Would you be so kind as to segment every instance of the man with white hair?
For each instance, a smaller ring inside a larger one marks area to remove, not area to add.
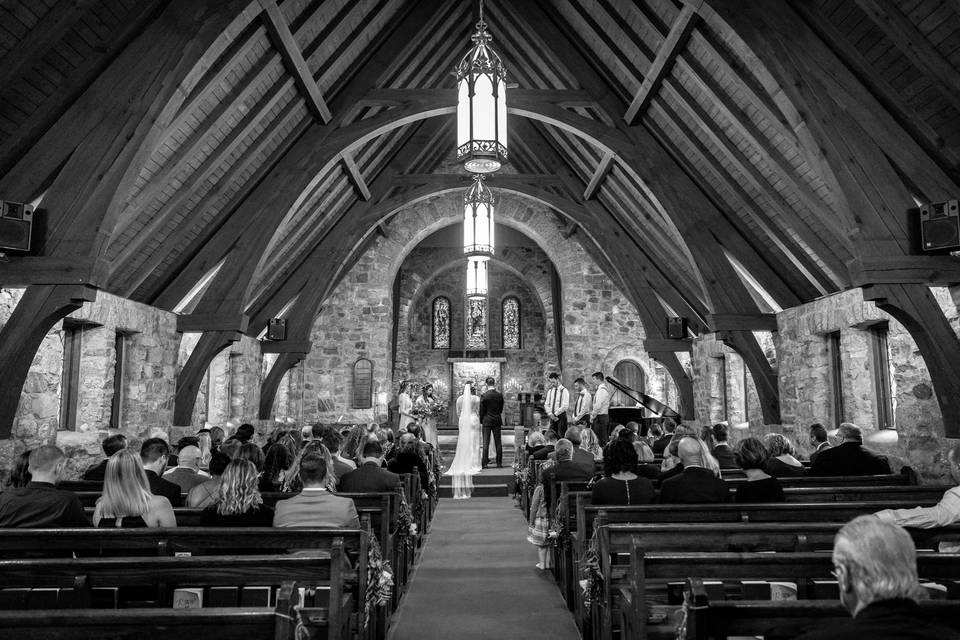
[[[849,640],[863,638],[871,640],[901,640],[920,639],[959,640],[960,632],[928,623],[916,601],[923,595],[918,579],[915,547],[909,534],[898,526],[868,515],[858,517],[845,525],[836,535],[833,552],[834,573],[838,582],[841,602],[853,617],[851,621],[811,632],[801,636],[801,640]]]
[[[808,475],[817,476],[857,476],[890,474],[891,470],[887,459],[864,448],[861,429],[857,425],[846,422],[840,424],[838,430],[842,441],[838,446],[820,451],[809,470]]]
[[[201,472],[199,466],[201,453],[198,447],[190,445],[180,449],[178,456],[178,466],[165,472],[162,478],[179,486],[182,493],[189,493],[191,489],[209,479],[209,475]]]
[[[563,481],[589,481],[593,474],[593,461],[589,470],[578,464],[573,459],[575,448],[570,440],[564,438],[557,441],[555,449],[556,464],[543,470],[542,475],[543,491],[549,515],[552,515],[558,496],[553,494],[553,483]]]

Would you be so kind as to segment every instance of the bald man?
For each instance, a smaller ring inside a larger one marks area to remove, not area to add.
[[[78,498],[74,493],[55,488],[62,476],[66,462],[65,454],[56,446],[42,445],[32,452],[29,457],[29,469],[32,479],[25,487],[7,488],[0,496],[0,527],[11,528],[50,528],[89,527],[90,523]]]
[[[839,435],[842,441],[838,446],[821,450],[813,461],[807,475],[818,476],[857,476],[891,474],[891,469],[886,458],[876,454],[863,447],[862,430],[856,425],[852,423],[843,423],[838,426]]]
[[[909,534],[898,526],[867,515],[858,517],[841,528],[835,539],[833,554],[834,574],[837,578],[841,602],[854,619],[842,624],[833,623],[827,627],[803,635],[800,640],[845,640],[865,638],[872,640],[907,640],[916,639],[959,640],[959,632],[930,623],[926,618],[916,601],[924,595],[918,581],[915,546]]]
[[[659,502],[666,504],[683,504],[718,503],[728,501],[729,490],[725,482],[710,469],[706,467],[704,454],[708,451],[706,445],[696,437],[683,437],[678,444],[678,454],[684,467],[682,472],[662,481]]]
[[[882,520],[905,527],[926,528],[935,528],[949,525],[960,522],[960,443],[949,451],[947,457],[951,476],[958,486],[948,490],[937,505],[930,507],[920,507],[909,509],[889,509],[878,512],[875,515]],[[956,544],[950,544],[951,549]]]

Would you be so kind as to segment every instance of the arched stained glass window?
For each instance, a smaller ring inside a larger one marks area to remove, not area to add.
[[[440,296],[434,299],[432,306],[432,348],[437,349],[450,349],[450,344],[451,325],[450,314],[450,302],[448,298]]]
[[[502,305],[502,349],[521,349],[521,307],[519,299],[513,296],[504,299]]]

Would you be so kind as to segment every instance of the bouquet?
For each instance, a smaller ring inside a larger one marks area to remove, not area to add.
[[[441,403],[436,401],[420,402],[415,407],[413,411],[414,415],[416,415],[418,419],[435,418],[446,416],[447,412],[447,407]]]

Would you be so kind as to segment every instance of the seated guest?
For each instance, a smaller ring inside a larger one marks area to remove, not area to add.
[[[708,450],[713,451],[717,443],[714,437],[714,427],[707,425],[702,425],[699,430],[698,436],[707,446]],[[719,426],[725,426],[724,424]]]
[[[355,469],[357,461],[362,457],[362,450],[365,443],[369,440],[371,435],[375,437],[375,433],[373,434],[368,434],[364,425],[356,425],[352,427],[344,438],[339,452],[335,452],[331,449],[331,454],[338,453],[338,456],[344,463],[352,464]]]
[[[248,442],[241,445],[235,457],[238,459],[248,460],[253,463],[260,474],[263,470],[265,457],[262,449],[258,445]]]
[[[17,460],[6,481],[5,486],[17,488],[25,487],[31,481],[31,475],[29,471],[29,458],[32,451],[28,449],[21,453]]]
[[[768,450],[770,456],[764,465],[764,471],[772,477],[793,477],[805,475],[806,470],[802,463],[793,455],[794,451],[792,443],[784,435],[773,433],[765,436],[764,443]]]
[[[960,486],[956,486],[946,491],[938,504],[931,507],[920,507],[908,509],[889,509],[878,512],[875,515],[882,520],[896,524],[903,527],[910,527],[927,529],[951,525],[960,521]],[[960,443],[951,449],[947,456],[951,475],[954,481],[960,485]]]
[[[653,461],[655,457],[649,444],[642,438],[637,438],[633,441],[633,445],[637,453],[639,461]]]
[[[225,432],[221,427],[215,426],[210,428],[209,432],[211,441],[211,452],[216,452],[225,440]]]
[[[77,496],[69,491],[57,489],[56,486],[61,479],[66,463],[66,457],[58,447],[51,445],[43,445],[32,451],[29,457],[28,470],[32,479],[23,487],[9,487],[0,496],[0,527],[9,528],[36,528],[89,527],[90,523]]]
[[[114,453],[109,459],[104,479],[103,493],[96,503],[93,518],[94,527],[102,528],[176,527],[177,522],[169,500],[165,496],[151,494],[149,482],[140,457],[126,449]]]
[[[151,438],[143,442],[140,453],[141,460],[146,473],[151,491],[155,495],[160,495],[166,497],[174,507],[181,506],[183,502],[181,494],[181,487],[177,484],[164,479],[162,475],[166,466],[169,454],[169,447],[166,441],[160,438]]]
[[[383,448],[379,441],[375,439],[366,441],[362,451],[361,465],[356,469],[349,472],[340,479],[339,490],[346,493],[379,492],[392,492],[397,490],[401,483],[399,476],[392,471],[382,468],[383,458]]]
[[[677,425],[672,419],[667,418],[663,420],[663,435],[653,442],[652,447],[655,455],[663,455],[665,450],[671,441],[674,432]]]
[[[580,448],[591,455],[595,461],[602,461],[604,456],[603,451],[599,443],[599,440],[594,431],[589,427],[584,427],[580,433]]]
[[[390,462],[387,466],[390,472],[398,475],[418,473],[420,479],[420,486],[423,491],[428,488],[429,476],[427,465],[421,453],[416,436],[409,432],[400,436],[400,442],[397,455]]]
[[[179,466],[179,453],[184,449],[191,446],[197,447],[199,449],[200,442],[198,436],[183,436],[175,445],[176,454],[172,450],[168,457],[167,464],[168,470]]]
[[[306,443],[313,439],[313,426],[308,424],[309,425],[304,425],[301,429],[301,439],[302,443]]]
[[[728,486],[719,476],[719,467],[702,442],[694,437],[687,436],[682,438],[678,444],[678,452],[683,468],[682,472],[661,482],[660,495],[660,502],[666,504],[680,503],[684,504],[713,503],[725,502],[728,498]]]
[[[815,423],[810,426],[810,445],[814,448],[809,457],[811,464],[815,461],[821,451],[831,447],[826,428],[821,424]]]
[[[537,430],[531,430],[526,440],[525,449],[527,455],[533,455],[545,446],[546,446],[546,440],[544,434]]]
[[[608,438],[608,444],[617,441],[618,439],[625,430],[625,426],[621,424],[613,424]],[[631,439],[632,442],[632,436]]]
[[[842,423],[839,427],[839,434],[842,440],[838,446],[822,450],[812,464],[808,474],[816,476],[856,476],[890,474],[891,470],[887,459],[874,453],[863,447],[861,430],[857,425],[850,423]]]
[[[237,457],[243,444],[239,439],[232,437],[226,439],[217,450],[227,455],[231,459]]]
[[[304,527],[359,528],[359,519],[353,500],[349,498],[335,495],[326,490],[327,464],[322,456],[315,453],[309,453],[301,458],[299,474],[303,488],[300,494],[288,499],[277,502],[273,523],[274,527]]]
[[[212,455],[209,465],[209,472],[211,477],[200,484],[192,488],[187,496],[186,505],[191,508],[205,508],[215,502],[219,489],[220,482],[223,472],[231,459],[221,452],[218,451]]]
[[[199,463],[200,469],[207,469],[213,452],[212,441],[210,436],[209,429],[204,429],[199,431],[197,435],[198,443],[198,447],[200,450]]]
[[[82,479],[88,481],[103,481],[104,479],[107,462],[110,457],[119,450],[126,449],[127,445],[127,440],[125,436],[121,434],[116,434],[108,437],[102,442],[101,446],[105,456],[105,459],[99,463],[88,468],[82,475]]]
[[[678,452],[678,448],[680,440],[685,437],[692,437],[699,441],[696,430],[690,426],[682,425],[674,426],[670,440],[663,452],[663,460],[658,478],[660,482],[680,474],[683,470],[683,464]]]
[[[646,436],[645,437],[647,441],[651,444],[663,436],[663,430],[661,426],[657,424],[652,424],[649,428]]]
[[[549,428],[544,435],[546,443],[543,447],[531,455],[533,460],[545,460],[550,459],[550,455],[555,452],[555,448],[559,438],[555,431]]]
[[[292,474],[296,472],[296,457],[290,447],[286,446],[280,441],[270,446],[266,452],[263,473],[259,485],[259,490],[271,492],[289,491]]]
[[[604,478],[596,482],[592,489],[592,504],[597,505],[618,504],[627,505],[652,503],[654,496],[654,487],[649,479],[637,475],[638,458],[634,445],[622,439],[609,445],[605,453],[604,464]]]
[[[564,438],[571,442],[574,448],[572,458],[572,462],[582,467],[586,473],[593,477],[595,469],[595,460],[593,455],[581,448],[580,429],[575,426],[569,426],[564,434]],[[555,452],[549,459],[554,459],[556,454]]]
[[[784,502],[785,498],[781,484],[776,478],[769,475],[764,471],[764,466],[769,457],[769,451],[760,439],[752,437],[748,437],[739,442],[735,451],[736,462],[738,466],[744,470],[747,481],[737,487],[735,495],[735,502],[749,503],[766,502]]]
[[[960,634],[954,629],[933,624],[917,604],[923,596],[923,589],[919,585],[915,546],[909,534],[903,528],[867,515],[855,518],[841,528],[835,538],[833,553],[834,574],[838,582],[841,603],[851,614],[852,620],[840,624],[834,623],[800,636],[801,640],[900,640],[917,639],[960,640]]]
[[[638,457],[638,463],[636,471],[637,475],[652,480],[658,480],[661,475],[660,465],[655,463],[655,457],[651,447],[644,441],[635,441],[633,445]],[[645,446],[637,446],[641,444]]]
[[[210,479],[208,475],[200,471],[200,463],[201,451],[198,446],[189,445],[180,449],[178,457],[178,466],[165,472],[162,478],[178,485],[183,493],[188,493],[194,487]]]
[[[223,473],[215,502],[202,511],[199,522],[200,526],[226,526],[230,527],[257,526],[269,527],[273,524],[274,510],[264,504],[258,486],[258,474],[253,463],[247,460],[235,459],[229,463]]]
[[[711,453],[717,460],[721,469],[734,469],[738,468],[733,449],[730,446],[728,440],[728,429],[727,425],[718,423],[712,426],[711,432],[716,444],[712,449]]]
[[[543,472],[542,481],[544,488],[544,498],[546,502],[548,514],[552,516],[559,495],[553,495],[553,483],[561,481],[586,481],[591,479],[593,475],[593,462],[591,457],[591,468],[588,472],[583,466],[573,461],[574,445],[568,440],[564,438],[559,440],[556,445],[556,464]]]
[[[255,429],[252,425],[245,423],[239,426],[234,436],[244,444],[249,443],[255,433]]]
[[[311,454],[319,455],[324,459],[328,472],[325,483],[325,486],[328,491],[335,492],[338,486],[338,480],[333,473],[328,471],[334,468],[333,456],[320,440],[313,440],[306,444],[297,459],[295,466],[296,475],[290,480],[290,492],[299,492],[302,487],[299,475],[299,466],[300,462],[306,455]]]
[[[346,458],[341,455],[341,449],[343,445],[343,438],[335,426],[325,426],[319,423],[314,424],[313,440],[320,440],[331,454],[333,466],[333,472],[336,477],[338,482],[343,476],[356,468],[356,463],[352,460]]]

